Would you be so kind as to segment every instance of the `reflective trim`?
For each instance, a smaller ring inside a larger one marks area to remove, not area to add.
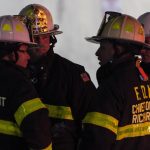
[[[29,100],[23,103],[17,110],[14,115],[16,120],[17,124],[20,126],[24,118],[33,112],[38,110],[42,108],[46,108],[46,107],[41,101],[39,98],[34,98],[36,99]]]
[[[109,115],[104,114],[96,112],[89,112],[85,117],[83,120],[83,123],[88,123],[103,127],[110,130],[116,134],[117,134],[118,122],[118,120],[113,117]]]
[[[10,24],[3,24],[2,27],[2,31],[12,31],[12,28]]]
[[[12,135],[20,137],[22,136],[20,129],[18,128],[17,124],[14,123],[9,121],[1,120],[0,121],[0,133],[7,134],[8,135]]]
[[[40,150],[52,150],[52,144],[49,145],[49,146],[43,149]],[[31,148],[30,148],[30,150],[36,150]]]
[[[52,144],[49,145],[49,146],[41,150],[52,150]]]
[[[121,24],[117,22],[113,24],[112,29],[115,30],[120,30],[121,26]]]
[[[49,117],[60,119],[62,119],[73,120],[72,111],[71,113],[71,108],[70,107],[62,106],[48,105],[46,104],[47,107],[49,111]]]
[[[146,123],[137,124],[133,124],[122,127],[119,127],[118,130],[117,136],[117,140],[121,140],[125,138],[134,137],[149,135],[150,135],[150,122],[144,122]]]

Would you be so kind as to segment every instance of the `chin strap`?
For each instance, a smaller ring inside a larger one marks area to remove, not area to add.
[[[140,65],[142,61],[142,57],[139,55],[134,56],[136,57],[136,66],[140,74],[141,79],[144,81],[148,81],[149,80],[148,76]]]
[[[56,43],[57,43],[57,39],[56,39],[55,35],[50,35],[50,47],[54,48]]]

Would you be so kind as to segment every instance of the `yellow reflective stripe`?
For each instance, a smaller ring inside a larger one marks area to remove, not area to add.
[[[112,29],[116,30],[120,30],[121,27],[119,26],[121,26],[120,23],[116,22],[117,23],[113,24]]]
[[[17,124],[14,123],[9,121],[1,120],[0,121],[0,133],[7,134],[8,135],[12,135],[21,137],[22,135],[20,130],[17,125]]]
[[[133,32],[134,26],[131,24],[126,24],[125,29],[125,31],[129,32]]]
[[[2,29],[4,31],[12,31],[11,25],[9,24],[3,24]]]
[[[140,26],[139,30],[138,28],[138,32],[140,35],[144,35],[144,31],[142,26]]]
[[[72,111],[71,113],[71,108],[70,107],[62,106],[48,105],[46,104],[47,107],[49,111],[49,117],[60,119],[64,119],[73,120]]]
[[[52,150],[52,144],[49,145],[49,146],[41,150]]]
[[[92,124],[106,128],[110,130],[116,134],[117,134],[118,122],[118,120],[113,117],[112,116],[101,113],[95,112],[89,112],[85,117],[83,121],[83,123],[88,123]]]
[[[33,112],[38,110],[42,108],[46,108],[46,107],[41,101],[39,98],[35,98],[35,99],[30,100],[23,103],[17,110],[14,115],[16,120],[17,124],[20,126],[22,122],[25,117]]]
[[[16,31],[21,32],[25,31],[24,30],[22,25],[20,24],[16,24]]]
[[[49,145],[49,146],[43,149],[40,150],[52,150],[52,144]],[[36,150],[31,148],[30,148],[30,150]]]
[[[144,122],[146,123],[137,124],[133,124],[122,127],[119,127],[118,130],[117,136],[117,140],[121,140],[125,138],[134,137],[149,135],[150,135],[150,122]]]

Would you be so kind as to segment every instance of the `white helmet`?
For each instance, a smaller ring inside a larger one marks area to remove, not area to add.
[[[101,43],[99,42],[103,39],[110,39],[124,41],[147,47],[149,46],[146,44],[145,43],[145,39],[144,30],[139,21],[134,18],[128,15],[123,14],[115,12],[106,12],[104,18],[96,36],[90,37],[91,38],[86,38],[88,41],[96,43]],[[107,16],[108,15],[110,16]]]
[[[140,16],[139,15],[138,21],[143,25],[145,33],[145,42],[149,44],[150,44],[150,12],[146,12],[148,13],[145,13]]]
[[[19,15],[27,17],[29,20],[29,24],[31,25],[29,25],[31,32],[31,34],[35,36],[35,35],[44,34],[48,34],[46,33],[53,34],[58,34],[62,33],[62,31],[58,31],[59,27],[59,25],[53,24],[53,21],[52,16],[49,10],[43,6],[38,4],[30,4],[25,7],[20,11]]]
[[[36,43],[30,42],[29,33],[25,25],[14,17],[14,16],[7,15],[5,16],[1,16],[0,19],[0,42],[4,42],[17,43],[24,43],[29,45],[30,46],[36,45]]]

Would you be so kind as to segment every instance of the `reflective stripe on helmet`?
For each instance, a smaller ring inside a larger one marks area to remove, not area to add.
[[[49,117],[60,119],[62,119],[73,120],[72,111],[71,113],[71,108],[70,107],[62,106],[48,105],[46,104],[47,107],[49,111]]]
[[[14,115],[15,118],[18,125],[20,126],[24,118],[29,115],[35,111],[40,110],[38,109],[46,108],[46,107],[41,101],[39,98],[34,98],[36,99],[33,99],[23,103],[17,110]]]
[[[112,131],[113,133],[117,134],[118,124],[118,120],[116,118],[112,117],[112,116],[97,112],[89,112],[85,117],[83,120],[83,123],[87,123],[92,124],[103,127],[107,129]]]
[[[14,123],[9,121],[1,120],[0,121],[0,133],[7,134],[7,135],[11,135],[21,137],[22,135],[21,131],[20,130],[17,125],[17,124]]]

